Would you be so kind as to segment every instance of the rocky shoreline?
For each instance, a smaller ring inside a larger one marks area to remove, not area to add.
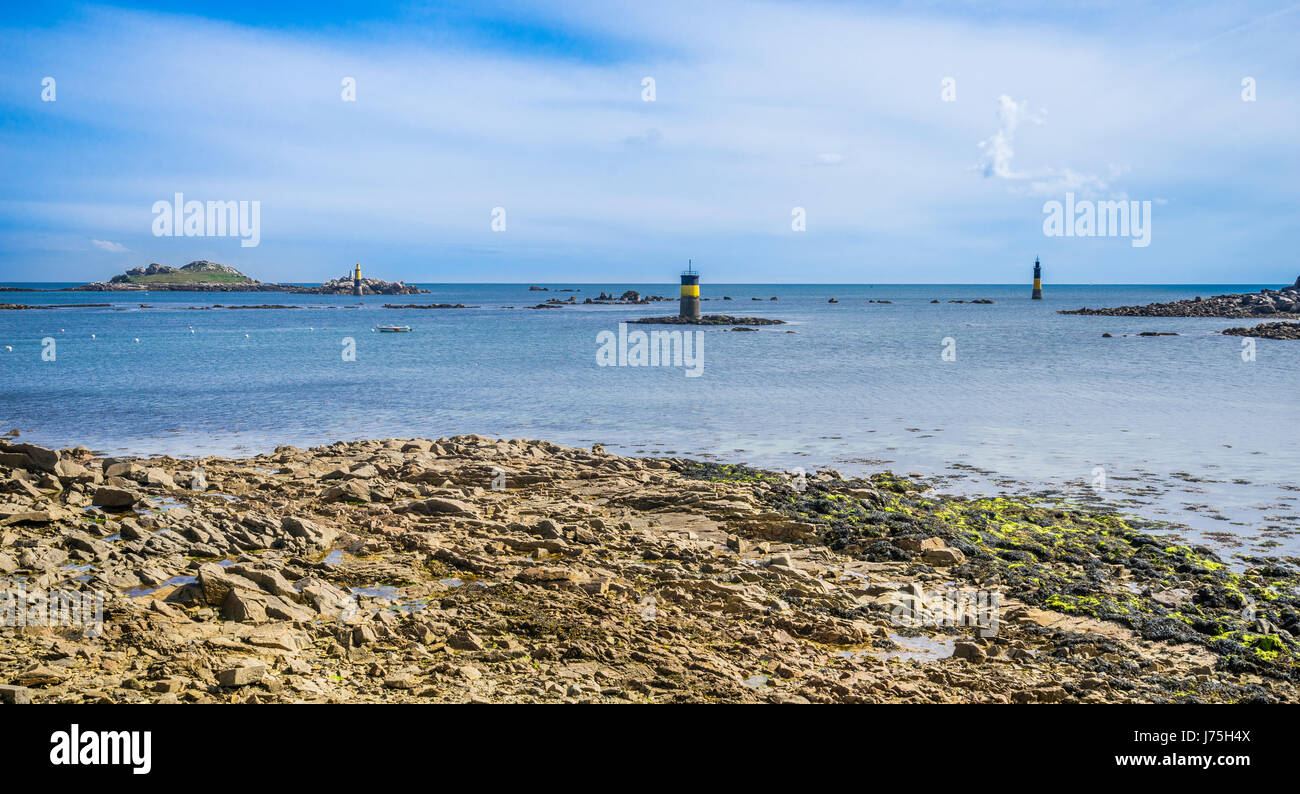
[[[1091,702],[1294,702],[1297,698],[1297,560],[1249,558],[1234,571],[1208,550],[1145,534],[1138,522],[1116,514],[1002,497],[970,499],[935,495],[920,481],[886,472],[854,479],[826,469],[806,478],[682,459],[629,458],[542,442],[461,436],[338,443],[308,450],[286,447],[250,459],[100,459],[84,448],[58,451],[0,441],[0,574],[8,588],[107,592],[102,633],[37,626],[0,628],[0,700],[7,702]],[[997,594],[993,620],[943,620],[951,606]]]
[[[1278,290],[1264,289],[1257,293],[1219,295],[1204,299],[1199,296],[1192,299],[1165,303],[1154,303],[1143,306],[1130,306],[1106,308],[1082,308],[1075,310],[1059,310],[1058,314],[1071,315],[1115,316],[1248,318],[1271,316],[1300,319],[1300,277],[1295,285]]]

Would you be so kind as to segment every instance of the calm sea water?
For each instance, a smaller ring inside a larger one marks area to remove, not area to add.
[[[1028,285],[712,285],[704,283],[704,312],[779,318],[790,324],[744,334],[723,328],[703,331],[704,374],[688,379],[681,367],[597,367],[597,335],[627,319],[676,312],[676,303],[525,309],[550,297],[594,297],[602,290],[676,296],[676,284],[551,285],[552,292],[529,291],[526,285],[427,285],[432,295],[363,298],[255,293],[0,293],[0,302],[50,304],[112,303],[112,307],[0,312],[0,431],[17,428],[25,441],[58,446],[82,444],[105,453],[250,454],[284,444],[307,446],[342,439],[475,433],[605,447],[624,454],[677,454],[780,468],[832,466],[848,474],[887,468],[936,476],[953,491],[1060,489],[1086,495],[1104,475],[1106,500],[1147,517],[1181,522],[1240,551],[1297,551],[1291,536],[1300,528],[1299,342],[1258,340],[1255,361],[1242,360],[1242,339],[1215,334],[1234,320],[1061,316],[1056,309],[1149,303],[1280,285],[1051,286],[1044,301],[1030,301]],[[461,310],[387,310],[384,302],[459,302],[480,307]],[[291,304],[295,309],[205,309],[215,304]],[[378,324],[410,324],[411,334],[375,334]],[[41,360],[44,337],[55,339],[56,361]],[[356,361],[343,361],[344,337],[356,341]],[[948,299],[990,298],[994,305],[948,304]],[[1122,336],[1143,331],[1176,331],[1173,337]]]

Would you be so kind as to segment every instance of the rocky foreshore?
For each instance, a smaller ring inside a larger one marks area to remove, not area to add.
[[[250,459],[102,459],[83,447],[59,451],[0,441],[0,574],[9,590],[107,592],[102,632],[32,625],[0,628],[0,702],[594,701],[599,702],[1056,702],[1296,701],[1298,582],[1295,559],[1250,559],[1233,571],[1209,550],[1146,534],[1134,521],[1115,514],[1006,498],[956,498],[933,494],[922,482],[884,472],[860,480],[825,469],[807,478],[679,459],[630,458],[543,442],[464,437],[338,443],[308,450],[286,447]],[[993,603],[976,621],[959,606]]]
[[[1130,306],[1106,308],[1082,308],[1075,310],[1059,310],[1058,314],[1073,315],[1164,317],[1196,317],[1249,318],[1265,316],[1300,318],[1300,277],[1295,285],[1278,290],[1266,288],[1257,293],[1219,295],[1208,298],[1196,297],[1192,299],[1165,303],[1154,303],[1143,306]]]

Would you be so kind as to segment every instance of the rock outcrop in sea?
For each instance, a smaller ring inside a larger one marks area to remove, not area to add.
[[[642,318],[628,321],[629,323],[640,324],[700,325],[711,326],[761,326],[785,324],[782,320],[754,317],[737,317],[726,315],[715,314],[713,315],[704,315],[697,319],[683,317],[676,315]]]
[[[389,282],[378,279],[362,277],[361,281],[362,295],[401,295],[427,293],[430,291],[400,282]],[[286,291],[301,294],[319,294],[350,295],[354,294],[354,281],[352,275],[345,275],[326,282],[316,287],[286,287]]]
[[[1209,317],[1242,318],[1269,316],[1300,318],[1300,277],[1295,285],[1278,290],[1266,288],[1257,293],[1219,295],[1204,299],[1199,296],[1192,299],[1165,303],[1154,303],[1143,306],[1131,306],[1094,309],[1061,310],[1057,313],[1069,315],[1169,317]]]
[[[1237,327],[1225,329],[1220,333],[1227,335],[1279,340],[1300,340],[1300,323],[1273,322],[1271,323],[1262,323],[1250,328],[1244,327]]]

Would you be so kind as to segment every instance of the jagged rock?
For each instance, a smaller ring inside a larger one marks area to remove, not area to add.
[[[473,517],[478,517],[479,513],[471,506],[464,502],[452,499],[442,498],[431,498],[421,501],[412,503],[406,508],[413,512],[434,515],[451,515]]]
[[[294,537],[301,538],[318,548],[325,548],[332,544],[338,534],[338,529],[293,516],[287,516],[281,519],[281,529]]]
[[[0,441],[0,464],[54,473],[60,460],[60,455],[58,451],[25,443],[12,443]]]
[[[259,683],[268,672],[268,667],[261,663],[248,663],[243,665],[224,669],[218,675],[218,681],[222,687],[236,687]]]

